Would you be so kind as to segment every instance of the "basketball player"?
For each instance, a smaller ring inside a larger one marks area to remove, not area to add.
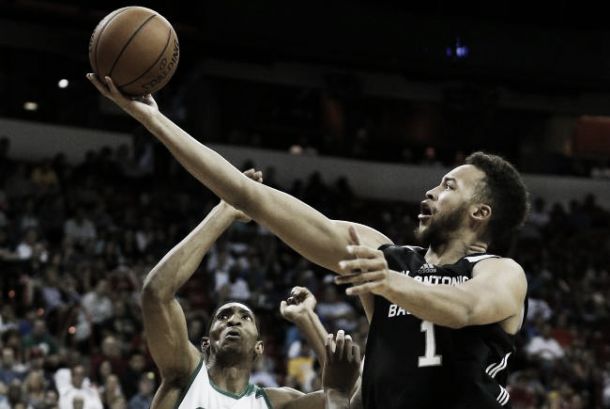
[[[274,189],[251,181],[217,153],[200,143],[162,114],[151,96],[132,100],[122,95],[107,76],[102,83],[90,73],[89,77],[99,91],[140,122],[169,149],[176,159],[203,184],[220,197],[266,227],[306,258],[347,278],[339,282],[356,284],[348,293],[360,295],[371,326],[367,345],[362,384],[363,401],[365,409],[422,408],[500,408],[509,406],[509,395],[505,389],[506,368],[514,347],[514,336],[522,325],[527,284],[523,270],[515,261],[486,253],[488,246],[516,230],[527,214],[527,192],[520,176],[513,166],[500,157],[479,152],[467,157],[466,164],[449,171],[436,187],[430,188],[421,204],[417,236],[428,248],[396,246],[383,234],[367,226],[329,219],[296,198]]]
[[[199,350],[189,342],[184,313],[175,297],[177,291],[193,274],[207,251],[217,238],[235,221],[248,221],[247,216],[221,201],[192,232],[169,252],[151,271],[146,278],[141,297],[143,319],[149,350],[161,374],[161,384],[156,393],[151,408],[156,409],[221,409],[225,408],[242,409],[295,409],[324,408],[325,396],[321,391],[306,395],[291,388],[262,388],[249,384],[250,374],[257,359],[264,351],[253,311],[244,304],[232,302],[220,306],[212,315],[208,334]],[[329,345],[336,343],[335,355],[338,363],[325,374],[325,381],[328,386],[326,401],[333,397],[343,403],[344,390],[353,386],[345,383],[353,378],[351,367],[347,362],[355,361],[351,354],[358,353],[357,346],[351,344],[351,339],[340,332],[334,341],[330,338]],[[246,176],[261,181],[261,172],[247,171]]]

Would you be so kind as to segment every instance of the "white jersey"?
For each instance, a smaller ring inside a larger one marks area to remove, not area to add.
[[[192,375],[191,379],[177,402],[176,409],[273,409],[264,389],[252,384],[248,384],[244,391],[239,394],[235,394],[222,390],[211,381],[206,368],[202,360]]]

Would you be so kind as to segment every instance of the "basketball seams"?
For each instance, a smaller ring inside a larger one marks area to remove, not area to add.
[[[124,52],[133,39],[146,24],[150,21],[157,16],[157,14],[153,14],[146,19],[134,32],[125,43],[122,48],[115,60],[111,66],[109,73],[106,75],[111,76],[113,71]]]
[[[132,6],[113,11],[101,21],[96,28],[89,43],[90,62],[99,76],[110,75],[122,92],[128,95],[141,95],[157,91],[167,83],[174,73],[179,59],[179,48],[177,35],[175,30],[172,26],[162,15],[155,11],[144,7]]]
[[[167,40],[165,45],[161,52],[154,62],[140,75],[134,79],[124,84],[117,86],[118,89],[128,86],[139,80],[152,70],[161,59],[164,55],[171,41],[173,34],[173,30],[170,26]]]
[[[130,7],[124,7],[124,8],[117,10],[112,14],[108,17],[108,21],[106,21],[102,28],[101,28],[97,34],[95,43],[93,49],[93,69],[96,74],[99,75],[98,70],[98,54],[97,52],[99,43],[104,31],[109,25],[112,21],[122,13],[128,10]]]

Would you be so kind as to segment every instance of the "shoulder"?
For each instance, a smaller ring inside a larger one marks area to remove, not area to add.
[[[523,268],[514,260],[510,258],[506,258],[490,255],[483,255],[476,257],[470,262],[476,262],[476,265],[474,266],[474,270],[500,270],[506,272],[517,274],[525,274]],[[477,261],[476,258],[480,258]]]
[[[479,260],[472,270],[473,278],[477,276],[492,276],[503,281],[512,281],[512,282],[527,286],[527,281],[525,273],[522,267],[514,260],[510,258],[494,257]]]

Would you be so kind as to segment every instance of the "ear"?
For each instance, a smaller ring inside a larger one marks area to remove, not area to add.
[[[254,351],[255,353],[257,358],[263,355],[264,350],[264,346],[263,341],[257,341],[256,345],[255,343]]]
[[[207,337],[202,337],[201,344],[201,349],[204,351],[208,350],[210,346],[210,338],[206,336]]]
[[[485,204],[477,204],[471,212],[471,217],[476,220],[481,222],[484,221],[489,220],[492,214],[492,210],[490,205]]]

